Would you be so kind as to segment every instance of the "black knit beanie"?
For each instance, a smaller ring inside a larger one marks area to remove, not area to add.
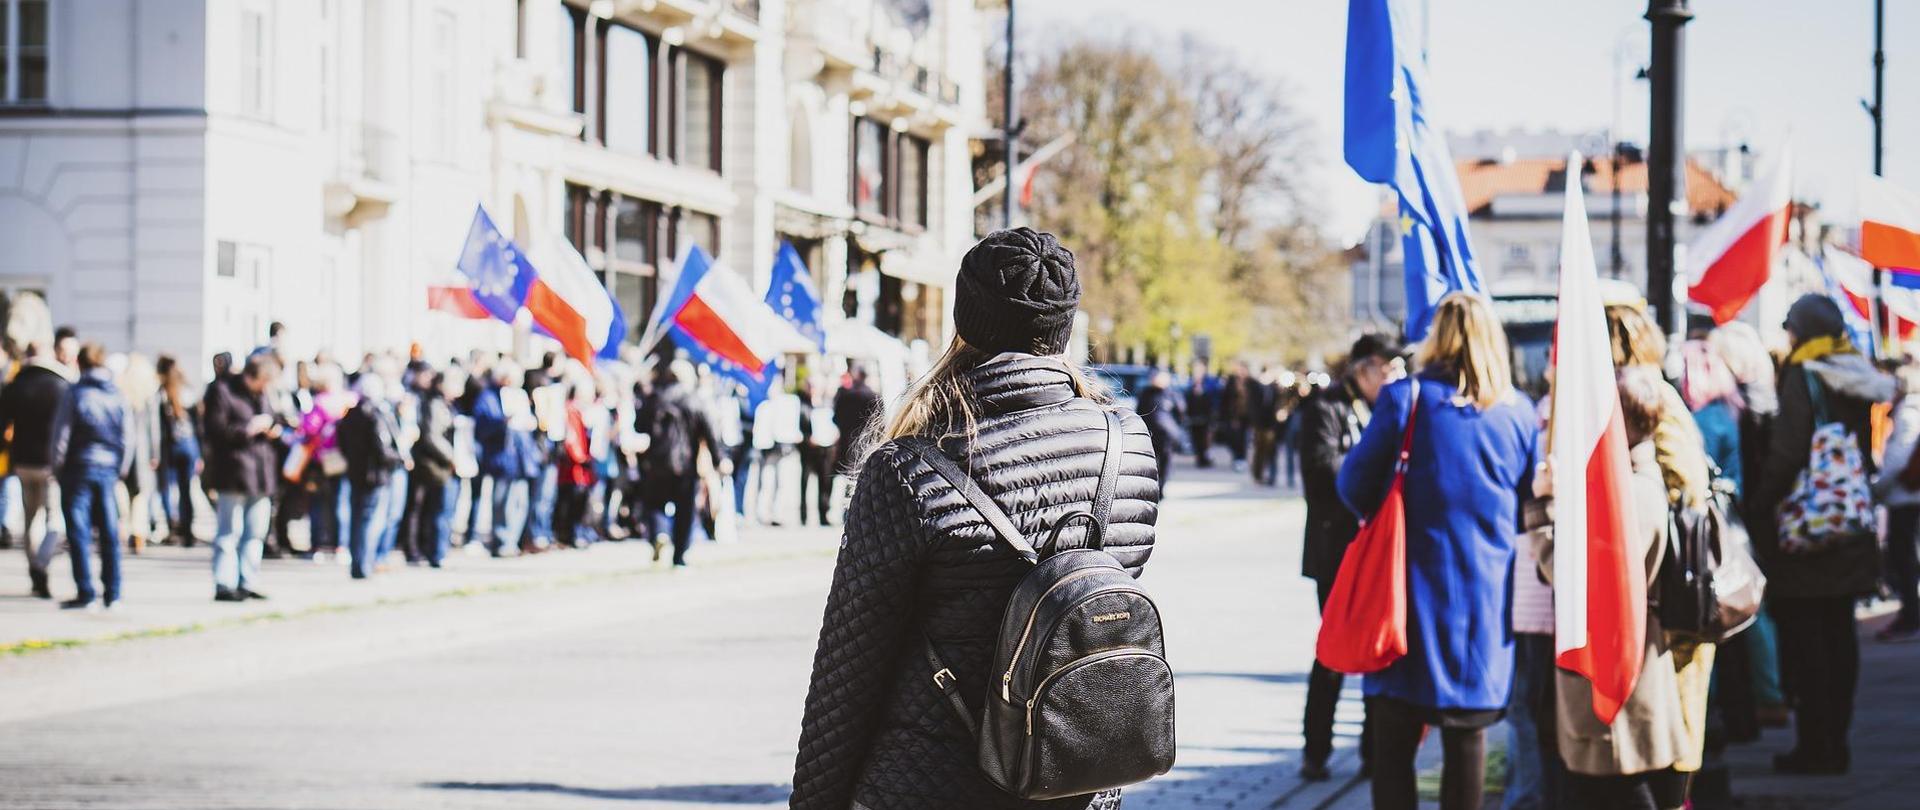
[[[1071,251],[1061,245],[1053,235],[1023,227],[991,233],[967,252],[959,268],[954,305],[955,325],[960,337],[969,345],[991,354],[1011,351],[1045,355],[1061,354],[1066,350],[1081,292]]]
[[[1837,304],[1827,295],[1808,293],[1797,300],[1790,307],[1783,324],[1798,339],[1803,341],[1825,336],[1842,335],[1846,329],[1845,320]]]

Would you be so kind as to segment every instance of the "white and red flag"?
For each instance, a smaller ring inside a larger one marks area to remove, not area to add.
[[[1631,466],[1581,184],[1571,172],[1565,194],[1549,444],[1554,506],[1554,566],[1556,663],[1592,681],[1594,711],[1601,721],[1610,724],[1633,689],[1643,663],[1647,590],[1643,556],[1632,551]],[[1567,165],[1581,165],[1576,152]]]
[[[1768,280],[1786,239],[1791,206],[1791,153],[1784,150],[1776,163],[1734,205],[1690,243],[1686,254],[1689,299],[1710,309],[1717,324],[1733,320]]]

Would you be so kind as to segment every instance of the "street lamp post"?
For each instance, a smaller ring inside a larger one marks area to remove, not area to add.
[[[1015,0],[1007,0],[1007,10],[1005,24],[1006,51],[1003,80],[1003,91],[1004,137],[1006,185],[1003,203],[1003,227],[1010,229],[1014,226],[1017,203],[1014,172],[1018,162],[1018,145],[1017,98],[1015,90]]]
[[[1873,124],[1873,172],[1875,176],[1883,176],[1884,69],[1885,57],[1883,38],[1884,30],[1884,0],[1874,0],[1874,50],[1873,55],[1874,85],[1873,100],[1869,106],[1864,102]],[[1888,322],[1884,292],[1885,270],[1875,265],[1872,270],[1872,279],[1875,301],[1870,324],[1876,341],[1880,340],[1882,325]],[[1888,343],[1899,343],[1889,335]]]
[[[1694,17],[1685,0],[1650,0],[1645,17],[1651,24],[1651,99],[1648,167],[1647,300],[1661,328],[1669,334],[1679,334],[1679,311],[1674,298],[1675,264],[1675,217],[1681,202],[1677,192],[1684,187],[1681,174],[1684,166],[1681,108],[1683,99],[1684,47],[1683,26]]]

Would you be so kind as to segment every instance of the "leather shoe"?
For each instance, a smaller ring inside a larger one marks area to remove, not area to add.
[[[65,610],[71,610],[94,611],[98,609],[94,600],[90,599],[75,598],[70,600],[62,601],[59,605],[60,609]]]
[[[242,602],[247,598],[243,592],[231,589],[217,588],[213,601],[220,602]]]

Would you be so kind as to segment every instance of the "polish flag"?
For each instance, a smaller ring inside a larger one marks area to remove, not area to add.
[[[1565,196],[1549,442],[1554,499],[1554,566],[1556,663],[1592,681],[1594,714],[1610,725],[1633,689],[1643,663],[1647,590],[1643,555],[1635,553],[1629,536],[1633,526],[1630,459],[1580,181],[1570,176]],[[1581,165],[1576,152],[1567,165]]]
[[[1860,206],[1862,219],[1861,234],[1861,257],[1873,266],[1888,269],[1888,281],[1895,285],[1911,289],[1920,288],[1920,197],[1879,177],[1868,176],[1860,187]]]
[[[1733,320],[1768,280],[1778,259],[1780,246],[1785,243],[1791,207],[1791,153],[1784,150],[1779,160],[1763,178],[1687,247],[1689,299],[1710,309],[1717,324]]]
[[[536,330],[558,341],[568,356],[591,368],[596,358],[615,359],[627,328],[625,316],[611,295],[569,240],[555,235],[547,241],[557,248],[550,251],[544,268],[530,283],[524,304]]]
[[[686,249],[671,294],[662,300],[643,346],[650,344],[651,335],[663,331],[698,360],[753,387],[765,386],[778,356],[788,352],[812,352],[816,346],[752,291],[744,277],[711,259],[697,244]]]

